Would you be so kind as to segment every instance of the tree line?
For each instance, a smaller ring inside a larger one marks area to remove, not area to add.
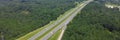
[[[104,6],[106,5],[103,3],[100,2],[102,1],[95,1],[91,3],[86,6],[81,12],[81,13],[76,16],[67,26],[67,28],[63,36],[62,40],[120,40],[120,10],[119,12],[118,8],[111,9]]]

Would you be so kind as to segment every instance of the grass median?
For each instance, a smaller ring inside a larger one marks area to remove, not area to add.
[[[60,35],[62,31],[62,29],[59,29],[53,36],[48,39],[49,40],[57,40]]]

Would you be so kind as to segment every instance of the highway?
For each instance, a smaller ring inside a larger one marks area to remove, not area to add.
[[[49,38],[56,32],[61,28],[63,27],[65,28],[64,31],[66,28],[66,25],[77,15],[78,11],[79,13],[81,9],[82,10],[86,5],[92,1],[93,0],[90,0],[86,1],[74,9],[72,10],[74,11],[72,11],[59,20],[55,21],[56,22],[42,30],[28,39],[29,40],[34,40],[45,33],[52,28],[55,27],[54,29],[41,38],[40,40],[47,40]],[[65,27],[64,27],[64,26],[65,26]]]
[[[45,33],[45,32],[49,30],[60,23],[62,21],[68,16],[71,14],[69,12],[68,14],[64,16],[65,17],[59,20],[55,21],[55,23],[47,27],[36,34],[34,35],[30,38],[27,40],[34,40],[38,37]],[[71,10],[71,12],[72,12],[72,11]]]
[[[65,17],[59,20],[55,21],[55,23],[47,27],[36,34],[27,40],[34,40],[38,37],[45,33],[45,32],[49,30],[60,23],[62,21],[68,16],[71,14],[69,12],[68,14],[64,16]],[[72,12],[72,11],[71,10],[71,12]]]
[[[90,1],[86,1],[80,5],[79,4],[79,8],[78,6],[72,13],[71,11],[72,14],[65,20],[55,28],[50,32],[46,35],[39,40],[47,40],[49,38],[56,32],[61,28],[64,27],[63,29],[65,30],[67,26],[66,26],[78,13],[79,12],[88,4],[92,1],[94,0],[88,0]]]

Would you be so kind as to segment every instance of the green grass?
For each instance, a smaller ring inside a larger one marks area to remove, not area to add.
[[[57,40],[60,35],[60,34],[62,30],[63,29],[61,29],[57,31],[53,36],[48,39],[49,40]]]

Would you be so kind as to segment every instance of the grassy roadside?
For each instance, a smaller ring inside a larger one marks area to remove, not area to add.
[[[57,31],[53,36],[48,39],[49,40],[57,40],[62,30],[63,29],[61,29]]]

